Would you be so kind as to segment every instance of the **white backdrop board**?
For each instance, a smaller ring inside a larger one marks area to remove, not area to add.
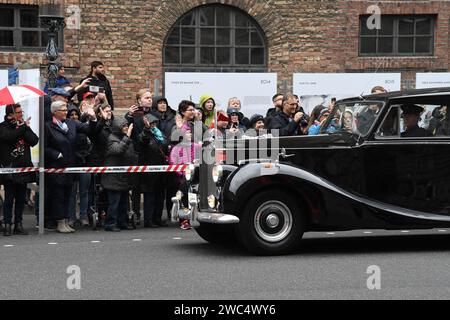
[[[20,104],[24,113],[23,114],[24,120],[31,116],[31,127],[34,133],[39,137],[39,98],[36,98],[21,102]],[[25,70],[19,70],[19,84],[25,84],[30,85],[36,88],[40,88],[40,69],[29,69]],[[39,148],[37,144],[32,150],[32,162],[36,164],[39,162]],[[1,88],[5,87],[8,83],[8,71],[6,71],[6,79],[4,79],[4,73],[2,69],[0,72],[0,86]],[[4,121],[5,109],[5,105],[0,108],[0,122]]]
[[[314,107],[321,104],[327,107],[332,98],[342,99],[362,95],[366,95],[371,93],[371,89],[375,86],[383,86],[388,92],[401,90],[401,73],[308,73],[295,73],[293,76],[293,93],[299,95],[303,107],[306,112],[310,113]]]
[[[218,109],[226,110],[229,97],[236,97],[241,100],[242,107],[241,112],[248,117],[256,113],[261,114],[265,116],[268,108],[272,106],[272,97],[277,91],[277,73],[165,73],[165,96],[173,109],[177,110],[180,100],[191,100],[197,104],[201,95],[205,94],[209,94],[214,97]]]
[[[8,71],[6,70],[0,70],[0,88],[3,88],[8,85]],[[3,109],[3,107],[0,108],[1,109]]]
[[[446,87],[450,87],[450,73],[417,73],[416,76],[416,88],[418,89],[433,88]]]

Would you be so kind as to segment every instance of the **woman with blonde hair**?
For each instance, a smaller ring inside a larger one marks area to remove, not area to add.
[[[144,119],[145,116],[151,113],[153,102],[152,92],[149,89],[145,88],[139,90],[136,94],[136,98],[135,102],[129,109],[129,110],[125,116],[125,118],[130,126],[132,123],[134,128],[131,134],[131,139],[134,145],[134,149],[138,154],[140,153],[139,136],[143,131],[145,126]],[[140,211],[141,195],[142,191],[138,184],[132,189],[132,210],[136,213],[137,217],[137,224],[140,225],[141,209]]]

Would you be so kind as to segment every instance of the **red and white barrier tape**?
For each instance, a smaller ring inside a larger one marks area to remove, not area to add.
[[[151,172],[156,173],[184,172],[189,165],[166,165],[164,166],[129,166],[107,167],[88,167],[66,168],[50,168],[48,169],[32,167],[24,168],[0,168],[0,174],[15,174],[31,172],[36,172],[55,173],[59,174],[64,173],[107,173],[147,173]]]

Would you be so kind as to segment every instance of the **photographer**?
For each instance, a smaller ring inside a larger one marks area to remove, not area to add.
[[[167,164],[168,145],[167,140],[163,133],[158,128],[159,119],[151,114],[147,114],[143,119],[144,124],[144,128],[138,138],[140,151],[139,156],[139,165],[163,165]],[[164,200],[165,196],[164,192],[166,183],[164,174],[158,173],[144,173],[140,175],[140,185],[144,195],[144,227],[149,228],[154,228],[162,226],[167,226],[167,222],[162,221],[162,216]]]
[[[134,149],[139,155],[140,151],[139,136],[143,131],[145,126],[144,121],[145,116],[151,113],[153,102],[152,94],[149,89],[142,89],[137,92],[136,97],[136,103],[130,107],[129,112],[125,115],[125,119],[126,119],[129,125],[133,124],[134,128],[131,134],[131,138],[134,146]],[[138,184],[132,189],[132,209],[137,215],[137,224],[140,225],[141,209],[140,211],[141,197],[142,190]]]
[[[84,82],[86,79],[90,79],[89,86],[83,88],[77,92],[78,96],[78,101],[82,101],[83,94],[87,92],[91,92],[96,95],[99,93],[103,93],[106,95],[106,99],[112,110],[114,110],[114,104],[112,91],[111,86],[109,81],[105,75],[105,69],[103,63],[99,61],[93,61],[91,64],[91,71],[89,75],[81,80],[80,84]]]
[[[227,138],[233,138],[235,137],[240,138],[245,132],[247,128],[242,124],[241,123],[242,119],[241,115],[242,115],[237,109],[231,108],[227,110],[227,112],[229,120],[229,127],[227,133]]]
[[[143,120],[144,116],[151,112],[152,107],[153,103],[152,93],[147,89],[142,89],[137,92],[136,97],[136,103],[130,107],[128,112],[125,117],[129,124],[134,124],[134,129],[132,133],[131,138],[134,144],[136,149],[137,145],[138,137],[144,128],[144,122]],[[137,148],[136,150],[138,153],[139,151]]]
[[[282,102],[282,112],[278,112],[275,116],[270,123],[269,128],[273,134],[273,130],[278,130],[279,136],[293,136],[301,134],[300,127],[301,121],[304,117],[304,113],[296,111],[297,107],[296,97],[292,95],[287,95]]]

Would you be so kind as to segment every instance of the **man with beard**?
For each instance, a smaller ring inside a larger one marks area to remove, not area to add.
[[[108,79],[106,78],[104,64],[100,61],[93,61],[91,64],[91,71],[89,75],[81,80],[80,85],[85,79],[90,79],[88,87],[84,88],[77,92],[78,94],[78,101],[82,101],[83,94],[89,91],[95,93],[99,93],[90,90],[94,87],[98,88],[99,92],[104,91],[108,103],[112,110],[114,110],[114,104],[112,91],[110,83]]]

